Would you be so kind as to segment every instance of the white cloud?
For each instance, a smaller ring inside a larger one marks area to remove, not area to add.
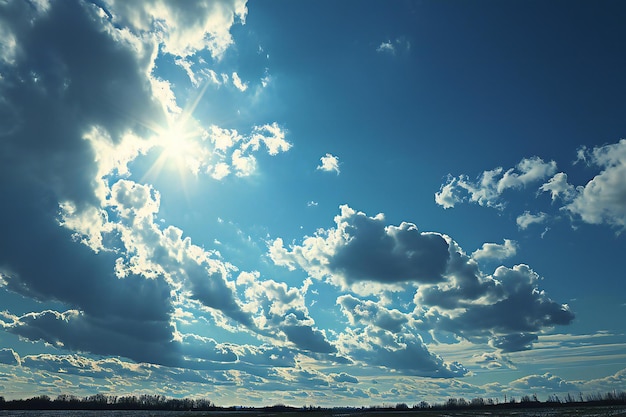
[[[259,280],[259,274],[242,272],[238,277],[237,284],[244,289],[247,311],[253,314],[256,327],[262,332],[273,337],[275,343],[289,341],[299,348],[308,351],[322,353],[333,353],[336,349],[328,341],[323,331],[316,328],[314,320],[310,316],[305,301],[306,284],[301,288],[290,288],[284,283],[280,283],[273,280]]]
[[[195,52],[208,49],[214,58],[220,58],[226,50],[233,42],[230,29],[237,18],[244,23],[247,12],[245,0],[224,0],[209,2],[196,2],[192,4],[183,4],[175,0],[153,0],[137,2],[131,2],[116,0],[107,0],[106,3],[113,15],[114,21],[127,25],[132,30],[140,34],[150,33],[155,35],[162,44],[165,52],[182,57],[192,56]]]
[[[389,54],[394,55],[399,52],[408,52],[411,47],[411,43],[403,36],[401,36],[392,41],[393,40],[383,41],[375,50],[380,53],[385,53]]]
[[[281,152],[287,152],[292,146],[285,138],[287,133],[275,122],[273,123],[259,126],[255,126],[249,141],[243,146],[243,149],[250,147],[256,151],[259,147],[260,143],[264,143],[267,148],[269,155],[274,156]]]
[[[256,168],[256,158],[251,155],[245,156],[240,149],[236,149],[232,154],[232,165],[236,172],[236,175],[240,177],[250,176],[254,172]]]
[[[548,182],[543,184],[539,189],[542,192],[550,192],[553,203],[559,197],[566,201],[570,201],[574,197],[575,191],[574,186],[568,183],[567,174],[561,172],[554,175]]]
[[[535,224],[539,224],[543,223],[548,220],[548,216],[546,213],[542,212],[535,214],[530,213],[529,211],[525,211],[524,213],[520,215],[516,218],[516,222],[519,228],[519,229],[523,230],[527,229],[530,225]]]
[[[315,169],[330,172],[336,172],[338,176],[340,172],[339,164],[340,165],[338,157],[328,153],[320,158],[321,164]]]
[[[477,260],[486,259],[502,260],[511,257],[515,255],[517,250],[517,243],[509,239],[505,239],[503,244],[488,243],[484,243],[481,249],[479,249],[472,253],[472,258]]]
[[[220,180],[224,178],[230,174],[230,169],[229,165],[223,162],[220,162],[213,167],[211,176],[216,180]]]
[[[542,375],[531,375],[520,378],[511,382],[510,384],[513,388],[525,390],[525,391],[538,390],[544,392],[576,392],[580,391],[580,386],[576,384],[566,381],[561,378],[550,373],[546,373]]]
[[[246,91],[248,87],[248,83],[243,83],[236,71],[234,73],[233,71],[232,76],[233,83],[236,88],[242,92]]]
[[[214,149],[219,152],[223,152],[234,146],[234,145],[243,140],[243,137],[234,129],[225,129],[215,125],[211,125],[208,130],[208,136],[210,140],[214,145]]]
[[[383,42],[377,47],[376,51],[379,52],[384,52],[394,54],[395,52],[395,48],[392,42],[390,41],[386,41],[388,42]]]
[[[502,193],[508,189],[525,187],[529,184],[545,178],[556,173],[556,165],[555,161],[545,162],[539,157],[524,158],[514,167],[505,171],[500,167],[486,171],[479,175],[476,181],[471,181],[467,175],[461,175],[457,177],[449,176],[446,183],[441,186],[440,191],[435,194],[435,202],[445,208],[452,208],[458,203],[467,201],[488,207],[501,208],[505,205],[499,200]]]
[[[592,224],[607,224],[622,230],[626,229],[626,180],[626,139],[622,139],[617,143],[598,147],[586,152],[586,158],[590,163],[602,168],[602,171],[584,186],[576,187],[576,194],[571,202],[565,205],[564,209],[573,214],[579,216],[584,222]]]

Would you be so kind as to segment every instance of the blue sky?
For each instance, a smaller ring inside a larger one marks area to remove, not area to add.
[[[623,263],[626,223],[625,56],[623,2],[553,1],[221,1],[205,2],[93,0],[0,0],[0,223],[0,394],[6,397],[155,393],[176,397],[207,397],[219,405],[365,405],[444,401],[449,397],[503,398],[604,392],[626,388],[625,285]]]

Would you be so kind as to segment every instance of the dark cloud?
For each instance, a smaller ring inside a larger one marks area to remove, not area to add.
[[[394,334],[385,330],[368,326],[363,329],[355,329],[343,335],[339,342],[343,350],[349,353],[349,357],[355,361],[367,365],[380,366],[395,370],[405,375],[445,378],[459,377],[464,375],[469,371],[457,362],[447,363],[439,356],[429,351],[419,335],[410,333]]]
[[[73,310],[62,313],[47,310],[40,313],[30,313],[16,318],[14,322],[4,325],[5,330],[33,341],[43,341],[59,348],[67,349],[72,351],[87,352],[104,355],[117,355],[126,357],[139,362],[146,362],[175,365],[177,361],[171,335],[173,329],[160,322],[109,317],[105,319],[95,317]]]
[[[357,383],[359,382],[358,378],[355,377],[344,372],[340,372],[342,373],[332,375],[333,380],[337,382],[344,383]]]
[[[349,285],[363,281],[371,281],[387,284],[410,282],[433,283],[442,281],[449,255],[447,241],[439,234],[419,232],[416,226],[410,223],[403,223],[398,226],[386,226],[382,215],[370,217],[361,212],[357,212],[347,206],[341,206],[341,215],[335,218],[336,228],[321,232],[316,236],[306,238],[302,247],[294,246],[290,252],[282,247],[282,241],[277,240],[271,248],[271,256],[276,264],[290,266],[299,265],[320,278],[325,275],[339,278]]]
[[[320,353],[332,353],[336,352],[336,348],[327,341],[324,335],[320,330],[304,325],[286,325],[281,327],[282,331],[285,333],[289,340],[295,344],[301,349],[307,350]]]
[[[8,348],[2,348],[4,349],[0,349],[0,363],[10,365],[20,365],[22,361],[21,360],[20,356],[12,349]]]
[[[441,280],[448,256],[447,243],[440,235],[419,232],[413,224],[403,223],[399,226],[385,226],[383,219],[368,217],[362,213],[351,213],[342,219],[343,225],[338,224],[346,235],[346,244],[338,247],[328,266],[331,273],[343,275],[348,282],[370,280],[386,283],[412,281],[421,282],[436,282]]]
[[[466,339],[484,342],[491,339],[494,346],[505,351],[525,350],[531,347],[537,333],[547,328],[571,323],[574,317],[568,306],[555,302],[537,287],[541,278],[526,265],[520,264],[512,268],[498,267],[492,276],[484,274],[476,261],[466,254],[452,238],[441,234],[418,232],[414,225],[405,222],[398,226],[385,226],[383,216],[369,217],[346,206],[341,206],[341,214],[335,218],[336,228],[319,231],[315,236],[305,238],[301,246],[294,245],[287,251],[277,239],[269,250],[274,263],[292,268],[298,265],[317,278],[329,277],[334,284],[343,285],[367,280],[371,283],[398,283],[405,279],[417,288],[414,298],[415,311],[406,313],[385,308],[377,300],[361,300],[351,295],[340,296],[337,301],[350,324],[385,332],[416,336],[420,332],[439,331],[448,332]],[[426,349],[421,342],[391,353],[379,351],[386,363],[401,366],[402,352],[414,349],[416,355],[425,356]],[[534,161],[528,167],[528,174],[533,172]],[[371,287],[368,293],[374,294],[377,287]],[[540,164],[539,174],[546,167]]]
[[[536,333],[543,329],[558,325],[567,325],[574,319],[574,315],[567,306],[555,302],[547,297],[545,293],[537,288],[539,276],[526,265],[516,265],[512,269],[500,266],[493,275],[484,277],[477,275],[473,281],[475,291],[465,291],[463,286],[437,287],[420,288],[416,295],[416,301],[419,305],[440,307],[442,313],[430,321],[433,327],[452,332],[470,339],[475,336],[491,336],[493,345],[504,351],[528,350],[537,338]],[[444,310],[460,307],[464,310],[453,315],[448,315]],[[473,263],[467,258],[466,263]]]
[[[492,346],[497,348],[504,352],[520,351],[532,349],[532,344],[538,340],[538,335],[531,333],[518,333],[516,334],[512,334],[501,336],[494,337],[490,342]]]
[[[9,290],[43,301],[55,300],[80,310],[80,314],[46,311],[23,316],[9,330],[22,336],[82,351],[123,355],[139,360],[171,362],[168,346],[172,338],[170,288],[161,276],[151,279],[131,274],[121,280],[113,273],[116,257],[112,252],[96,253],[74,239],[72,232],[59,224],[60,203],[68,201],[79,211],[98,204],[96,154],[84,135],[95,126],[104,127],[114,143],[129,131],[144,132],[147,124],[159,122],[164,115],[159,104],[153,99],[146,73],[150,49],[140,53],[138,45],[125,41],[87,2],[69,1],[51,1],[49,8],[40,10],[23,0],[0,4],[0,22],[16,41],[12,61],[1,61],[0,93],[4,103],[0,111],[10,108],[14,126],[3,133],[0,143],[0,177],[5,178],[0,184],[1,195],[10,196],[0,209],[0,272]]]

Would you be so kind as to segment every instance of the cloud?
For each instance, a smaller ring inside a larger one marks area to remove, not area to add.
[[[567,325],[575,318],[567,305],[557,303],[547,297],[545,293],[537,288],[540,277],[526,265],[521,264],[510,268],[499,266],[493,275],[484,277],[466,255],[458,251],[451,261],[453,265],[449,283],[442,285],[421,286],[415,294],[415,304],[420,305],[437,307],[424,317],[430,321],[432,328],[449,331],[470,340],[489,337],[496,348],[506,351],[526,350],[536,338],[535,333],[555,325]]]
[[[242,92],[246,91],[248,87],[248,83],[243,83],[240,78],[237,72],[232,72],[232,77],[233,83],[236,88]]]
[[[317,167],[316,169],[328,172],[336,172],[338,176],[340,172],[339,164],[340,165],[338,157],[328,153],[320,158],[321,163]]]
[[[529,211],[525,211],[522,215],[520,215],[516,218],[516,222],[519,229],[523,230],[527,229],[530,225],[535,224],[539,224],[543,223],[548,220],[548,216],[546,213],[542,212],[535,214],[530,213]]]
[[[339,351],[354,361],[388,367],[409,375],[414,375],[445,378],[464,375],[467,371],[463,366],[457,363],[447,363],[440,357],[429,350],[414,326],[410,325],[411,318],[397,310],[390,310],[373,301],[360,300],[350,295],[339,296],[337,302],[340,306],[350,325],[338,338]],[[410,362],[409,357],[413,358]]]
[[[14,317],[12,323],[4,324],[5,330],[33,341],[42,341],[58,348],[68,349],[74,351],[86,351],[103,355],[120,355],[141,362],[159,363],[173,366],[177,362],[169,346],[173,329],[162,322],[150,322],[136,318],[127,318],[111,317],[106,320],[74,310],[70,310],[62,313],[47,310],[40,313],[29,313],[19,317]]]
[[[236,19],[244,23],[247,12],[246,0],[223,0],[206,3],[200,2],[189,5],[184,5],[174,0],[152,0],[135,3],[117,0],[106,0],[105,2],[116,23],[121,23],[140,36],[146,34],[157,37],[162,44],[165,52],[178,56],[185,57],[192,55],[198,51],[208,49],[214,58],[220,58],[233,42],[230,30]]]
[[[472,253],[472,258],[478,260],[485,259],[489,259],[502,260],[511,257],[515,255],[517,251],[517,243],[509,239],[504,239],[504,243],[502,245],[493,243],[484,243],[481,249],[479,249]]]
[[[355,383],[355,384],[359,382],[358,378],[355,377],[344,372],[342,372],[338,374],[331,374],[332,379],[337,382],[344,383]]]
[[[13,349],[7,348],[2,348],[4,349],[0,349],[0,363],[10,365],[14,365],[19,366],[22,362],[20,357]]]
[[[539,157],[524,158],[513,168],[506,170],[500,167],[486,171],[479,175],[476,181],[471,181],[467,175],[461,175],[457,177],[449,176],[446,183],[441,186],[440,191],[435,194],[435,202],[445,208],[453,208],[456,204],[468,201],[483,206],[498,208],[502,208],[504,204],[500,199],[501,194],[508,189],[525,187],[534,182],[541,180],[556,173],[556,165],[555,161],[545,162]]]
[[[298,265],[317,278],[329,277],[336,283],[346,286],[363,281],[371,281],[383,284],[390,284],[406,282],[436,282],[442,280],[448,258],[448,246],[444,238],[439,234],[419,232],[416,226],[410,223],[403,223],[398,226],[386,226],[382,215],[370,217],[345,205],[341,209],[341,214],[335,217],[336,228],[320,231],[311,237],[306,237],[301,246],[293,246],[290,251],[284,248],[281,239],[275,240],[270,249],[270,256],[276,264],[294,268]]]
[[[514,388],[529,391],[534,390],[538,390],[550,392],[567,392],[569,391],[578,392],[581,388],[576,384],[566,381],[561,378],[550,373],[546,373],[542,375],[529,375],[513,381],[509,384]]]
[[[572,199],[575,193],[574,186],[568,183],[568,179],[567,174],[561,172],[554,175],[548,182],[543,184],[539,189],[542,192],[548,192],[551,194],[551,198],[553,202],[558,198],[562,198],[563,200],[568,201]]]
[[[538,341],[538,337],[536,334],[528,333],[519,333],[517,334],[513,334],[495,337],[490,340],[490,344],[494,347],[499,349],[504,352],[510,352],[528,350],[532,348],[534,342]]]
[[[255,126],[250,140],[244,147],[244,149],[251,145],[254,150],[258,149],[260,143],[264,143],[267,148],[268,154],[272,156],[276,155],[281,152],[286,152],[293,146],[285,139],[286,135],[286,131],[275,122],[273,123],[260,126]]]
[[[515,367],[509,359],[502,355],[498,353],[494,352],[483,352],[485,353],[474,355],[472,357],[476,363],[483,367],[487,369],[499,369],[508,368],[515,369]]]
[[[348,329],[340,335],[338,342],[342,352],[349,355],[351,359],[363,365],[383,366],[407,375],[441,378],[461,377],[469,371],[457,362],[447,363],[439,356],[429,351],[419,335],[410,333],[394,334],[383,329],[378,329],[368,325],[363,329]]]
[[[246,300],[246,310],[253,314],[256,327],[265,334],[274,337],[277,342],[287,340],[299,348],[307,351],[321,353],[333,353],[337,350],[327,339],[324,332],[315,327],[315,322],[311,317],[305,304],[306,283],[302,289],[292,287],[290,288],[284,283],[279,283],[273,280],[259,280],[259,274],[242,272],[238,277],[237,284],[243,288]]]
[[[599,167],[603,170],[585,185],[577,187],[575,197],[567,204],[563,208],[570,213],[579,216],[584,222],[592,224],[607,224],[622,230],[626,228],[626,182],[622,179],[626,178],[626,139],[621,139],[618,143],[597,147],[589,151],[585,149],[581,150],[589,164]]]
[[[340,215],[335,217],[336,228],[318,231],[313,237],[305,237],[301,245],[293,244],[286,250],[281,239],[275,239],[270,248],[270,257],[277,264],[293,269],[300,267],[313,277],[326,280],[341,288],[350,288],[368,295],[380,294],[383,290],[404,291],[417,287],[413,300],[415,307],[412,313],[386,309],[373,301],[362,301],[353,296],[340,296],[337,301],[351,326],[360,326],[361,330],[352,336],[362,338],[364,344],[375,337],[392,342],[398,333],[416,339],[421,331],[449,332],[468,340],[485,341],[490,338],[496,347],[508,351],[526,349],[536,337],[536,333],[552,326],[569,324],[574,316],[567,306],[554,302],[536,287],[541,278],[525,264],[516,265],[512,268],[498,267],[492,276],[482,273],[474,259],[466,254],[450,237],[441,234],[420,232],[411,223],[403,223],[399,226],[384,225],[384,215],[369,216],[342,205]],[[512,254],[513,242],[504,245],[486,246],[480,254]]]
[[[410,42],[404,37],[399,37],[394,40],[383,41],[375,50],[380,53],[384,53],[392,55],[396,55],[396,53],[401,51],[404,52],[408,52],[411,46]]]
[[[353,296],[349,295],[343,295],[337,298],[337,304],[341,306],[342,311],[347,318],[352,326],[356,326],[366,324],[371,324],[381,329],[386,330],[392,333],[397,333],[401,331],[404,324],[408,323],[409,319],[398,310],[389,310],[381,306],[377,302],[366,300],[367,301],[360,300]]]
[[[137,36],[113,24],[102,10],[85,2],[53,0],[45,10],[20,1],[0,5],[0,25],[11,44],[2,50],[0,89],[0,120],[11,120],[0,141],[0,175],[10,180],[0,182],[0,192],[12,196],[12,204],[2,206],[0,220],[4,232],[0,238],[0,282],[5,289],[44,302],[55,302],[60,311],[51,309],[8,317],[1,325],[7,331],[33,341],[41,341],[60,348],[168,365],[184,363],[182,337],[175,328],[174,311],[182,302],[223,321],[253,328],[252,317],[241,309],[231,277],[234,267],[193,243],[177,227],[157,225],[156,216],[160,207],[160,194],[153,186],[117,177],[130,175],[129,162],[159,147],[177,114],[168,83],[155,83],[151,75],[159,37]],[[213,175],[225,176],[231,165],[224,166],[232,155],[234,173],[251,175],[256,163],[251,153],[264,144],[271,155],[290,149],[283,129],[276,124],[255,126],[248,137],[217,127],[211,131],[224,154],[207,153],[204,135],[195,136],[196,144],[187,153],[197,153],[200,166],[217,154]],[[176,5],[164,4],[164,11],[155,11],[155,1],[132,5],[115,3],[115,19],[122,18],[121,9],[135,29],[148,30],[148,21],[162,12],[167,19]],[[182,48],[183,38],[169,38],[169,48]],[[191,129],[197,127],[194,120],[184,115]],[[176,14],[175,19],[192,18]],[[207,341],[205,348],[215,347]]]

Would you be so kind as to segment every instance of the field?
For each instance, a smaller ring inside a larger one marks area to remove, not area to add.
[[[187,413],[185,417],[227,417],[231,415],[241,417],[476,417],[586,417],[626,417],[626,406],[598,406],[596,407],[585,407],[531,408],[472,410],[405,410],[401,411],[391,410],[335,410],[305,411],[274,412],[257,410],[253,411],[227,412],[209,412]]]
[[[283,412],[259,410],[179,412],[173,411],[147,411],[95,410],[91,411],[71,410],[0,410],[0,417],[626,417],[626,406],[602,406],[588,407],[529,408],[472,410],[465,409],[461,410],[371,410],[349,409],[351,410],[327,409],[315,411],[281,411]]]

